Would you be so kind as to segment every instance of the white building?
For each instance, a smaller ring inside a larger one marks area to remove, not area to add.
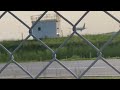
[[[62,34],[60,24],[60,17],[56,14],[46,14],[35,26],[33,29],[32,34],[33,32],[33,36],[34,35],[38,38],[54,38],[62,36]],[[34,24],[37,19],[38,21],[38,18],[42,15],[38,15],[34,16],[31,16],[32,24]]]

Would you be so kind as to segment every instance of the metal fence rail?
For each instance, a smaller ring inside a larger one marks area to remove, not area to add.
[[[103,52],[104,48],[108,46],[111,42],[120,32],[120,30],[113,35],[111,37],[100,49],[98,48],[83,36],[76,31],[76,27],[86,16],[90,11],[86,11],[82,16],[83,17],[80,17],[78,21],[74,24],[67,19],[62,15],[59,12],[55,11],[53,11],[57,14],[68,23],[73,27],[73,31],[72,33],[55,51],[53,50],[41,40],[37,38],[37,37],[32,34],[32,30],[35,26],[44,16],[49,11],[45,11],[38,19],[30,28],[29,25],[28,25],[18,17],[10,11],[5,11],[5,13],[4,11],[0,17],[0,19],[3,18],[6,13],[9,13],[10,14],[16,19],[20,22],[26,27],[29,29],[29,35],[23,40],[22,41],[11,53],[5,46],[4,47],[1,43],[0,45],[7,53],[9,57],[8,63],[7,61],[5,65],[5,66],[0,69],[0,75],[6,68],[6,67],[12,63],[16,64],[19,68],[25,72],[30,78],[35,79],[39,78],[39,76],[41,76],[46,69],[54,62],[56,62],[60,65],[65,69],[72,75],[77,79],[79,79],[83,77],[86,73],[87,72],[91,69],[96,62],[101,59],[104,62],[108,65],[119,74],[120,74],[120,70],[119,72],[114,66],[107,62],[103,56],[102,50]],[[81,39],[94,49],[96,50],[97,54],[96,60],[82,73],[78,75],[75,75],[77,74],[73,72],[61,62],[56,58],[57,54],[57,53],[59,50],[60,49],[69,41],[74,34],[75,34]],[[16,61],[14,57],[14,52],[15,54],[17,50],[20,49],[21,46],[28,40],[30,36],[31,36],[38,41],[38,42],[43,44],[52,54],[52,60],[50,60],[48,64],[40,71],[39,72],[36,76],[34,76],[26,70],[17,62]],[[113,15],[106,11],[102,11],[106,14],[112,18],[119,23],[120,23],[120,20],[113,16]]]

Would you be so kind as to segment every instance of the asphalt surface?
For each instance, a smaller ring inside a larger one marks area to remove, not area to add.
[[[83,76],[120,76],[120,75],[104,62],[101,60],[100,60]],[[42,77],[73,77],[70,73],[56,62],[54,62],[39,76]],[[92,60],[84,60],[82,61],[62,61],[63,64],[67,67],[73,72],[77,75],[79,75],[94,61]],[[19,67],[12,63],[0,74],[0,78],[25,78],[29,77],[26,73],[22,71]],[[31,75],[35,77],[48,63],[49,62],[30,62],[28,63],[20,63],[21,66],[30,73],[31,73]],[[120,71],[120,59],[114,59],[112,60],[106,60],[112,65],[113,65],[116,69]],[[6,64],[0,64],[0,70],[4,65]]]

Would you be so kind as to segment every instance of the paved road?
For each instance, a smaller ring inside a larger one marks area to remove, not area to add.
[[[87,76],[120,76],[119,74],[112,69],[105,63],[101,60],[100,60],[84,75]],[[67,77],[72,76],[72,75],[57,63],[55,62],[53,62],[49,67],[41,76],[42,77],[63,77],[63,76]],[[94,60],[85,60],[81,61],[62,61],[62,63],[77,75],[78,75],[84,71],[93,61]],[[0,78],[22,78],[27,77],[29,76],[25,74],[27,73],[25,73],[19,68],[14,64],[11,64],[0,74]],[[32,62],[28,63],[19,63],[34,76],[36,76],[45,66],[49,62]],[[113,60],[107,60],[107,61],[120,71],[120,61],[119,59]],[[0,64],[0,70],[2,67],[6,64]]]

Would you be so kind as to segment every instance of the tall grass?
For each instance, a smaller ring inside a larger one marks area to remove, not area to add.
[[[63,47],[58,50],[57,54],[57,58],[61,60],[78,60],[89,59],[97,57],[97,52],[93,48],[83,41],[80,37],[76,36],[75,36],[71,38]],[[17,50],[14,55],[16,61],[24,62],[27,61],[40,61],[51,60],[52,58],[52,54],[50,50],[48,49],[41,43],[35,40],[29,40],[25,42],[20,49]],[[105,58],[116,57],[120,57],[120,36],[116,37],[111,44],[103,50],[103,55]],[[108,34],[102,35],[84,35],[85,39],[86,38],[93,43],[96,47],[100,48],[110,37],[112,35]],[[41,40],[51,48],[54,50],[56,50],[67,38],[68,37],[64,37],[60,38],[46,39]],[[2,41],[1,44],[3,44],[6,48],[12,52],[19,45],[21,41]],[[8,60],[8,55],[0,46],[0,62],[4,62]]]

